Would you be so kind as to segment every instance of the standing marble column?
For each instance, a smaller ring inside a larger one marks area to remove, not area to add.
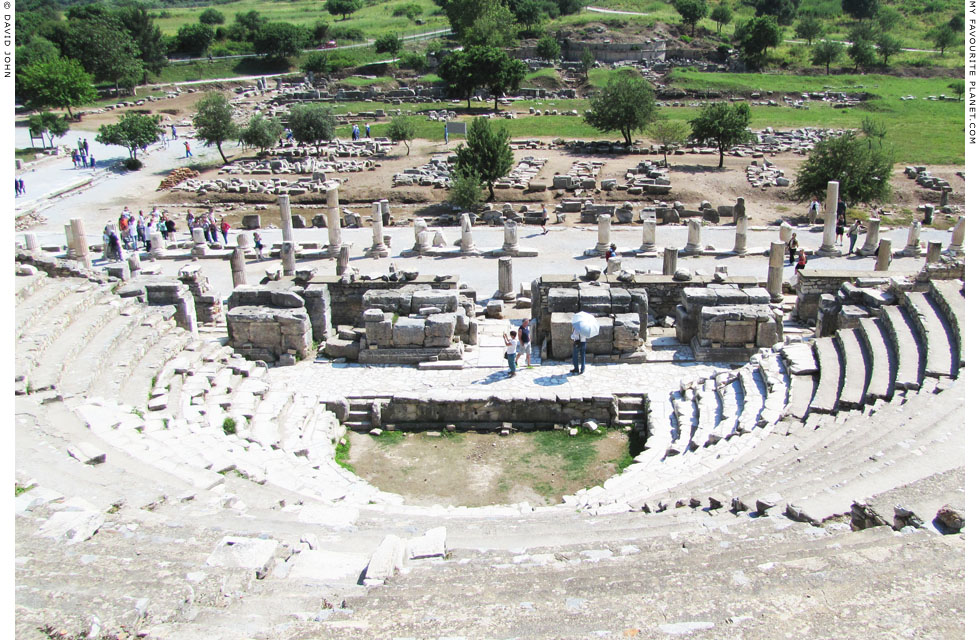
[[[504,227],[502,251],[504,254],[515,255],[519,252],[518,241],[518,227],[515,221],[509,220],[504,221]]]
[[[152,259],[158,259],[163,257],[165,249],[165,241],[161,232],[155,231],[150,234],[150,254]]]
[[[192,232],[193,245],[191,255],[197,257],[202,257],[206,255],[207,246],[203,228],[201,227],[194,227]]]
[[[32,252],[38,250],[40,247],[37,238],[36,234],[32,232],[27,232],[23,234],[24,242],[25,249]]]
[[[688,222],[688,241],[683,250],[685,254],[700,255],[703,251],[703,246],[701,240],[702,220],[699,218],[691,218]]]
[[[246,263],[244,250],[240,247],[233,248],[230,260],[232,273],[233,287],[243,286],[247,284],[245,268]]]
[[[513,266],[511,257],[502,257],[498,259],[498,291],[492,296],[496,299],[501,299],[507,301],[513,301],[516,297],[513,284]]]
[[[130,272],[133,277],[135,277],[139,275],[141,271],[141,261],[139,251],[134,251],[128,256],[127,260],[129,267]]]
[[[935,263],[941,261],[942,243],[938,241],[928,241],[926,263]]]
[[[372,226],[373,240],[372,247],[368,250],[367,255],[374,258],[387,257],[389,254],[388,247],[384,244],[383,229],[383,210],[381,201],[373,204],[372,221]]]
[[[390,213],[389,201],[386,199],[381,199],[379,203],[380,205],[382,220],[384,226],[388,226],[391,224]]]
[[[779,229],[779,242],[786,244],[791,238],[793,227],[785,222],[781,222]]]
[[[337,258],[336,269],[336,275],[343,276],[349,271],[350,245],[341,245],[341,248]]]
[[[836,210],[839,197],[839,183],[836,181],[829,181],[827,188],[827,195],[825,203],[824,216],[823,238],[821,247],[817,250],[816,254],[820,256],[838,256],[843,255],[841,251],[836,245]]]
[[[654,216],[643,220],[642,239],[642,243],[637,253],[654,253],[656,250],[655,242],[656,238],[656,220]]]
[[[917,257],[921,255],[920,237],[921,229],[921,223],[918,221],[913,221],[909,228],[906,247],[901,252],[903,256],[910,256]]]
[[[598,218],[598,241],[592,253],[603,257],[610,248],[611,224],[612,217],[607,214],[601,214]]]
[[[960,256],[964,253],[963,247],[965,240],[965,216],[960,216],[952,231],[952,239],[947,251],[952,255]]]
[[[747,217],[743,216],[737,221],[736,226],[734,252],[737,255],[745,255],[747,252],[747,243],[748,221]]]
[[[84,223],[82,218],[72,218],[70,221],[72,234],[76,255],[75,259],[83,263],[86,268],[91,269],[92,266],[91,257],[89,253],[87,238],[84,227]]]
[[[71,224],[64,224],[64,228],[66,240],[67,252],[66,257],[69,259],[76,259],[77,255],[77,251],[75,247],[75,243],[73,234]],[[103,253],[105,254],[107,250],[104,246]]]
[[[290,200],[288,194],[278,194],[278,203],[280,208],[281,220],[282,238],[284,242],[293,242],[293,227],[291,215]]]
[[[932,204],[927,204],[923,206],[924,210],[924,218],[923,223],[930,226],[933,222],[934,208]]]
[[[874,255],[878,248],[880,239],[880,226],[881,220],[878,218],[872,218],[868,220],[867,233],[865,243],[858,253],[863,256]]]
[[[785,257],[785,243],[781,242],[772,242],[770,246],[769,262],[767,284],[766,288],[773,302],[778,302],[782,300],[783,272],[783,264]]]
[[[879,243],[875,269],[877,271],[886,271],[889,269],[892,258],[891,240],[884,237]]]
[[[476,248],[473,240],[471,219],[469,213],[462,213],[460,217],[461,232],[460,251],[461,255],[475,255],[480,253]]]
[[[339,199],[338,183],[333,182],[328,185],[326,193],[327,198],[327,214],[328,244],[326,248],[326,253],[327,257],[333,258],[337,257],[340,251],[341,243],[341,219]]]
[[[677,269],[678,249],[673,247],[669,247],[664,250],[662,271],[663,275],[668,275],[673,276]]]
[[[295,275],[296,269],[296,247],[294,241],[284,241],[281,246],[280,253],[284,276],[291,276]]]

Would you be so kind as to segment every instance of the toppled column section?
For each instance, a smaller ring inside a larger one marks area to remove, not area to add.
[[[197,317],[193,297],[188,287],[180,282],[176,281],[163,282],[151,282],[146,284],[147,304],[151,306],[174,306],[175,310],[174,319],[178,326],[192,333],[197,334]]]
[[[178,273],[178,278],[180,282],[187,286],[193,298],[196,318],[198,323],[217,323],[222,310],[221,301],[218,295],[212,291],[208,279],[201,271],[201,267],[197,265],[189,265],[182,268]]]

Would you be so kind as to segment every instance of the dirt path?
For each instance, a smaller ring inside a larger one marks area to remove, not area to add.
[[[627,454],[628,435],[621,431],[612,431],[602,438],[580,438],[573,443],[564,432],[517,433],[507,437],[491,434],[468,433],[434,437],[419,433],[378,437],[350,432],[345,436],[351,440],[351,462],[358,475],[381,489],[403,495],[408,503],[420,505],[443,504],[470,506],[526,502],[535,505],[559,503],[562,496],[600,483],[619,472],[618,462]],[[591,457],[588,465],[576,466],[564,453],[573,457]],[[586,450],[593,447],[593,455]]]

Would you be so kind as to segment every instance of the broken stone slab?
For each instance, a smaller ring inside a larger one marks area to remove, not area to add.
[[[263,539],[232,536],[225,536],[216,546],[206,561],[206,566],[213,566],[231,568],[243,568],[255,571],[258,579],[264,578],[275,565],[275,552],[279,542],[273,539]]]
[[[97,532],[104,522],[105,518],[104,514],[98,511],[86,510],[64,510],[54,514],[38,529],[38,535],[55,540],[63,541],[70,545],[76,544],[89,539]]]
[[[962,510],[947,504],[940,508],[937,512],[936,517],[945,527],[954,532],[960,531],[965,525],[965,514]]]
[[[434,557],[445,557],[446,553],[446,536],[447,532],[446,527],[437,527],[427,531],[423,536],[411,538],[406,545],[406,556],[410,559],[414,559]]]
[[[382,542],[372,555],[364,574],[362,584],[366,586],[377,586],[382,584],[404,566],[405,548],[405,542],[400,537],[389,534],[384,538]]]
[[[94,465],[101,464],[106,461],[106,453],[94,445],[86,442],[79,442],[68,447],[68,454],[83,464]]]
[[[366,558],[363,554],[339,552],[324,550],[307,550],[294,556],[286,563],[289,570],[289,578],[296,580],[333,582],[357,579],[364,567]]]

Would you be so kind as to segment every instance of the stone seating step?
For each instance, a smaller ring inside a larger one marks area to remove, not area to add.
[[[883,324],[896,357],[897,367],[894,382],[895,389],[918,389],[922,378],[920,373],[924,367],[920,353],[920,347],[917,336],[908,317],[902,307],[895,305],[886,305],[881,307]]]
[[[954,349],[954,363],[958,362],[957,369],[965,364],[965,355],[966,351],[965,342],[966,316],[964,291],[962,280],[931,280],[929,294],[938,308],[942,310],[944,317],[951,332]]]
[[[117,360],[119,356],[117,352],[120,343],[128,344],[134,342],[141,325],[146,318],[140,306],[132,305],[119,310],[119,315],[111,319],[93,335],[86,342],[71,362],[65,363],[56,386],[64,393],[81,393],[88,390],[91,385],[103,375],[106,364]]]
[[[742,396],[741,385],[736,377],[726,375],[722,381],[722,386],[717,387],[717,395],[719,396],[720,418],[714,433],[722,439],[730,438],[735,432],[741,406],[740,401]],[[716,376],[716,386],[718,383],[718,376]]]
[[[19,297],[16,308],[16,322],[15,335],[18,340],[38,322],[43,318],[51,319],[50,316],[63,306],[65,314],[71,311],[70,305],[62,305],[61,302],[68,296],[76,293],[85,288],[95,288],[94,284],[79,279],[59,278],[50,278],[46,276],[40,276],[37,281],[42,285],[33,289],[31,293],[23,298]]]
[[[937,513],[945,504],[963,509],[964,505],[964,497],[965,475],[963,467],[957,467],[946,471],[935,473],[861,500],[866,506],[897,530],[910,524],[905,512],[912,512],[922,524],[915,525],[940,533],[944,533],[942,525],[935,519]]]
[[[894,390],[893,381],[897,367],[891,343],[886,337],[879,320],[871,318],[861,318],[859,321],[858,336],[863,342],[866,352],[869,356],[870,370],[866,395],[868,399],[873,400],[877,398],[890,398]]]
[[[719,409],[714,377],[710,377],[704,380],[696,393],[698,408],[698,431],[695,438],[695,448],[713,445],[722,439],[715,431],[719,422]]]
[[[693,402],[693,395],[689,390],[684,391],[679,391],[672,395],[671,400],[674,410],[674,416],[677,427],[677,437],[674,439],[680,448],[681,452],[688,450],[696,429],[697,422],[696,411],[696,407]]]
[[[118,315],[121,304],[116,300],[108,300],[106,304],[96,304],[84,310],[66,327],[61,332],[41,354],[35,356],[36,363],[26,374],[34,389],[44,389],[55,388],[63,370],[69,366],[76,353],[107,323]]]
[[[832,337],[819,338],[812,343],[819,369],[819,375],[813,397],[808,410],[819,413],[832,413],[836,410],[840,393],[841,377],[841,357]]]
[[[943,315],[934,305],[929,297],[924,293],[910,291],[905,294],[906,309],[922,340],[925,354],[925,375],[938,377],[943,376],[947,377],[955,374],[953,363],[954,342]]]
[[[849,409],[860,408],[863,404],[866,389],[868,384],[869,372],[866,363],[870,360],[870,356],[865,353],[861,342],[858,338],[856,329],[844,329],[837,332],[835,338],[837,348],[843,359],[843,373],[838,404],[838,409]]]
[[[757,366],[750,364],[738,369],[739,382],[743,391],[742,406],[736,428],[739,433],[746,433],[758,427],[760,422],[760,417],[765,401],[765,384]]]

